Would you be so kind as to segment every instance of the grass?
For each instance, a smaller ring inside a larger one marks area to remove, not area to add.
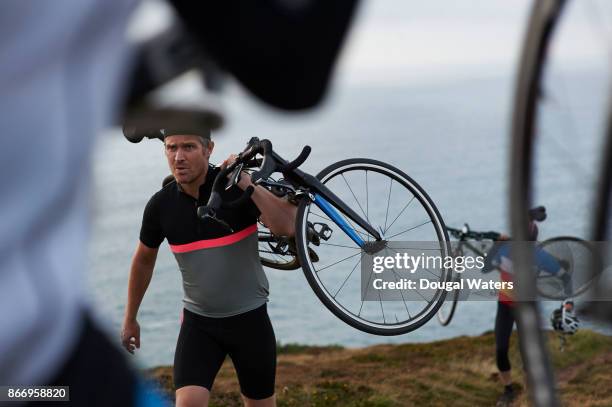
[[[359,349],[345,349],[340,346],[315,347],[296,344],[279,345],[276,390],[278,406],[349,407],[442,406],[493,406],[501,390],[494,362],[494,338],[492,332],[475,337],[464,337],[424,344],[380,345]],[[565,406],[612,406],[612,338],[583,330],[568,340],[564,352],[560,352],[556,336],[551,333],[549,339],[551,353],[556,370],[561,397]],[[227,360],[216,380],[211,399],[211,406],[241,406],[239,388],[231,361]],[[146,372],[171,399],[173,392],[170,367],[159,367]],[[517,383],[522,383],[521,364],[516,335],[512,338],[511,357]],[[528,406],[527,396],[523,391],[514,406]]]
[[[313,346],[305,345],[294,343],[281,344],[280,342],[277,342],[277,355],[288,354],[301,354],[299,353],[314,354],[325,353],[344,349],[344,347],[340,345],[317,346]]]

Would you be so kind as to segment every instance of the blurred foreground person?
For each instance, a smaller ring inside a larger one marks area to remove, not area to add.
[[[126,81],[131,71],[130,57],[136,55],[127,40],[125,30],[135,2],[130,0],[96,0],[39,2],[3,1],[0,16],[0,95],[3,102],[0,117],[3,129],[0,169],[5,176],[0,207],[0,385],[70,385],[70,405],[105,406],[158,405],[159,401],[145,389],[115,347],[90,318],[89,299],[84,289],[90,206],[91,154],[95,135],[114,121],[131,86]],[[205,10],[198,9],[199,2],[176,1],[175,5],[198,41],[252,93],[278,108],[299,109],[314,106],[322,97],[354,8],[354,1],[324,2],[303,2],[298,9],[287,10],[277,2],[228,1],[203,3]]]

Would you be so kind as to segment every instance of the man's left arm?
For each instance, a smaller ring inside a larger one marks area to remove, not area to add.
[[[295,235],[295,227],[297,207],[286,200],[278,197],[263,187],[253,184],[247,174],[243,173],[240,180],[237,185],[240,189],[245,190],[250,186],[254,186],[254,191],[251,198],[261,213],[261,219],[265,226],[269,228],[272,233],[278,236],[287,236],[291,237]]]

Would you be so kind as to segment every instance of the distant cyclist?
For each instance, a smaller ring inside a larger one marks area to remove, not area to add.
[[[513,290],[499,290],[495,326],[496,354],[496,361],[504,391],[496,405],[500,407],[509,405],[516,397],[516,392],[512,384],[511,366],[509,358],[509,351],[510,339],[515,321]],[[513,276],[510,237],[501,234],[500,241],[493,248],[487,257],[485,265],[485,271],[489,271],[495,268],[499,270],[501,280],[505,282],[513,282]],[[535,253],[537,268],[551,274],[560,274],[565,272],[566,265],[561,263],[546,252],[540,250]],[[546,211],[543,205],[529,210],[529,240],[536,242],[538,235],[538,228],[535,222],[543,222],[546,218]]]
[[[131,266],[126,313],[122,334],[123,346],[131,352],[140,347],[140,329],[136,318],[138,309],[152,276],[159,246],[166,238],[177,261],[182,276],[184,295],[183,320],[176,348],[174,364],[174,378],[177,406],[207,405],[215,378],[225,358],[229,355],[237,372],[242,396],[246,406],[274,406],[276,355],[275,335],[267,313],[268,283],[259,259],[257,231],[258,216],[275,235],[294,236],[296,207],[260,186],[256,186],[253,193],[243,206],[217,211],[217,217],[226,223],[198,219],[197,208],[206,204],[211,194],[213,183],[220,169],[208,164],[214,145],[209,134],[189,135],[177,135],[166,129],[164,147],[169,166],[175,180],[168,183],[150,199],[145,208],[139,242]],[[226,191],[224,198],[228,201],[236,200],[252,184],[249,176],[243,173],[237,185]],[[223,164],[229,166],[237,157],[231,155]]]

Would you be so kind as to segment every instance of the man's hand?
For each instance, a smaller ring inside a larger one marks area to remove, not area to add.
[[[261,213],[260,219],[270,230],[274,235],[291,237],[295,235],[295,222],[297,211],[297,207],[286,200],[279,198],[263,187],[257,186],[251,196],[251,198]],[[250,185],[254,186],[248,173],[242,172],[236,186],[245,191]],[[238,156],[232,153],[221,165],[222,169],[235,162]]]
[[[124,321],[121,333],[121,338],[122,346],[129,352],[133,354],[136,348],[140,348],[140,328],[136,318],[140,304],[151,280],[158,252],[158,248],[150,248],[139,241],[131,264],[128,286],[128,297],[127,304],[124,316]]]
[[[230,154],[227,159],[225,159],[222,163],[220,167],[223,169],[230,165],[234,163],[238,157],[236,154]]]
[[[135,349],[140,348],[140,328],[138,322],[135,320],[132,321],[128,320],[124,321],[124,322],[121,334],[121,339],[122,345],[129,353],[134,354]]]
[[[247,173],[243,171],[240,175],[237,185],[240,189],[245,190],[251,185],[253,185],[251,181],[250,177]],[[235,154],[231,154],[228,158],[222,162],[221,167],[223,169],[232,164],[237,160],[238,156]]]

